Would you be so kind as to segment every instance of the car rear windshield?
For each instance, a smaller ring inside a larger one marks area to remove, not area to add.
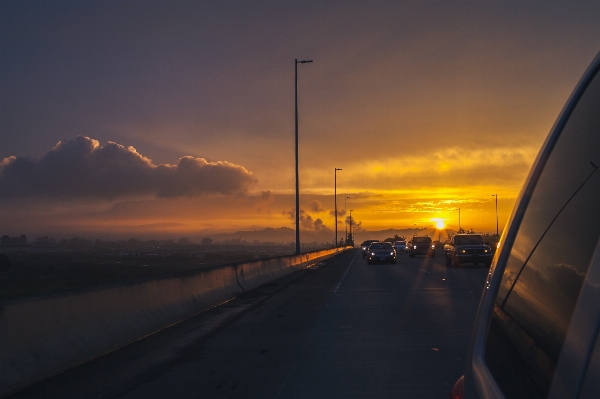
[[[502,278],[486,340],[485,359],[500,388],[507,397],[545,398],[551,385],[554,371],[583,282],[600,236],[600,208],[597,203],[600,196],[600,149],[598,132],[600,132],[600,77],[596,75],[574,109],[553,149],[533,192],[512,247]]]
[[[406,244],[405,241],[397,241],[393,244],[396,245],[404,245]]]
[[[371,244],[370,248],[373,249],[391,249],[392,247],[392,245],[388,242],[383,242],[379,243],[380,242]]]
[[[415,243],[429,243],[431,242],[431,238],[429,237],[413,237],[412,242]]]
[[[483,239],[481,236],[475,235],[473,236],[456,236],[454,240],[455,245],[483,245],[484,243]]]

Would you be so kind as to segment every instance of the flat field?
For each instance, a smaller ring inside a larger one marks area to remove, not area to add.
[[[6,255],[8,259],[0,271],[0,302],[32,297],[78,291],[96,287],[146,280],[180,274],[208,267],[255,259],[266,256],[248,252],[206,254],[204,258],[187,256],[159,257],[120,257],[114,254],[108,254],[98,251],[79,251],[75,252],[39,253],[11,253]]]

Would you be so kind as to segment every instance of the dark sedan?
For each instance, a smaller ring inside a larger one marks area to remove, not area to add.
[[[389,262],[395,264],[396,262],[396,253],[391,243],[387,242],[375,242],[370,245],[367,259],[367,263],[370,264],[381,262]]]
[[[364,258],[366,258],[369,252],[369,248],[372,243],[375,242],[379,242],[379,240],[366,240],[361,244],[362,256]]]

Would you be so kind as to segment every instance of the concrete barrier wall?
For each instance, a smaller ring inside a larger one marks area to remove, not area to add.
[[[191,274],[111,287],[90,290],[84,292],[8,303],[0,306],[0,392],[1,396],[85,362],[232,298],[247,290],[252,289],[331,256],[340,251],[333,249],[292,256],[286,256],[222,266],[198,271]]]
[[[316,263],[338,252],[340,249],[329,249],[331,250],[318,251],[297,255],[276,257],[253,262],[248,262],[239,264],[238,273],[238,281],[244,290],[250,290],[281,277],[294,271],[303,269],[309,265]]]

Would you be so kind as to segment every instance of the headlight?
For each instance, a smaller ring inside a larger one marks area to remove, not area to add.
[[[417,249],[417,248],[416,244],[414,247],[413,245],[413,249]]]
[[[390,255],[393,256],[394,254],[394,252],[391,252]]]
[[[375,256],[375,253],[373,252],[372,251],[371,256]]]
[[[463,253],[466,253],[466,251],[467,250],[463,249],[462,248],[461,253],[465,254]]]
[[[431,247],[433,249],[435,249],[435,244],[432,244]]]
[[[486,249],[484,249],[484,253],[488,253],[488,250]]]

